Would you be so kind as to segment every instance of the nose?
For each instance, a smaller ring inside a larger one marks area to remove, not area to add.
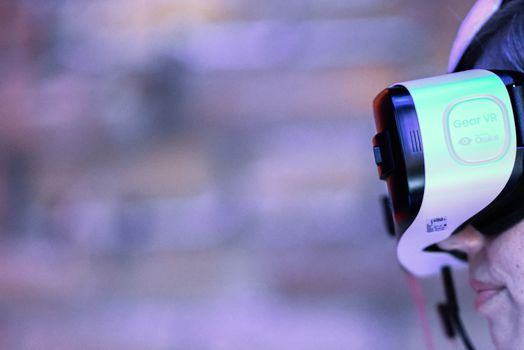
[[[463,229],[438,244],[441,249],[446,250],[457,250],[467,254],[469,260],[471,261],[472,257],[478,254],[484,248],[486,243],[486,239],[484,235],[483,235],[470,224]]]

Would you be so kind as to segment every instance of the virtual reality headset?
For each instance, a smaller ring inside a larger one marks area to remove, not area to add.
[[[425,276],[439,272],[442,267],[464,265],[465,254],[458,252],[445,252],[438,248],[439,243],[469,223],[485,235],[497,235],[524,218],[524,74],[507,71],[470,70],[395,84],[379,93],[373,102],[377,133],[373,140],[373,150],[380,178],[386,182],[389,196],[386,201],[386,216],[389,220],[391,229],[398,239],[397,256],[402,266],[414,275]]]

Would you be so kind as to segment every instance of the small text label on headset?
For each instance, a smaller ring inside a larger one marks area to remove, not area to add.
[[[438,217],[427,220],[426,221],[427,232],[429,233],[441,231],[445,230],[447,227],[447,217],[445,216],[443,217]]]

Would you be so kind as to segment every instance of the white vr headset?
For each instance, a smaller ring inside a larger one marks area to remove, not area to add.
[[[523,205],[518,202],[524,201],[524,147],[522,139],[524,132],[524,75],[514,72],[479,70],[470,70],[445,75],[395,84],[381,92],[374,100],[374,108],[377,133],[373,140],[375,159],[381,179],[387,181],[391,223],[398,240],[397,251],[398,258],[403,267],[417,276],[424,276],[439,272],[443,266],[463,266],[464,254],[441,251],[437,245],[468,222],[485,234],[492,235],[502,231],[524,217]]]
[[[463,266],[466,258],[462,252],[444,252],[436,245],[467,224],[471,224],[488,236],[498,234],[524,218],[524,77],[521,73],[483,70],[472,70],[395,84],[381,92],[373,101],[377,134],[373,140],[375,159],[381,179],[387,182],[389,196],[384,203],[390,231],[398,237],[397,254],[403,268],[418,276],[426,276],[437,272],[444,266]],[[461,59],[479,30],[507,0],[478,0],[463,21],[453,44],[447,70],[452,73],[460,64]]]
[[[466,349],[475,349],[461,321],[450,267],[463,266],[467,258],[463,251],[443,251],[438,244],[469,223],[483,234],[491,236],[500,234],[524,218],[524,75],[516,72],[477,69],[395,84],[382,91],[374,100],[374,109],[377,132],[373,140],[375,161],[378,167],[380,178],[386,181],[389,194],[384,200],[389,231],[398,238],[397,255],[401,264],[409,273],[421,277],[441,272],[446,298],[437,308],[448,337],[460,336]],[[478,31],[501,6],[505,6],[510,0],[478,0],[460,27],[450,55],[448,71],[463,70],[467,65],[464,55],[476,55],[475,46],[469,51],[470,44]],[[430,339],[427,347],[433,348]]]

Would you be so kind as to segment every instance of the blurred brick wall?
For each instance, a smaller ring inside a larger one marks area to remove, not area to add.
[[[0,349],[422,349],[422,332],[404,278],[395,261],[393,242],[386,237],[377,203],[382,189],[373,166],[370,143],[373,132],[371,102],[376,93],[393,82],[444,73],[452,37],[472,1],[423,2],[414,0],[284,1],[209,0],[205,1],[119,0],[26,2],[0,7],[11,34],[0,37],[4,52],[0,69],[8,73],[0,83],[1,121],[0,214],[3,240],[0,250]],[[466,315],[480,349],[490,349],[484,323],[472,314],[468,293],[464,293]],[[438,280],[423,281],[430,306],[441,296]],[[446,347],[433,312],[429,313],[439,349]]]

